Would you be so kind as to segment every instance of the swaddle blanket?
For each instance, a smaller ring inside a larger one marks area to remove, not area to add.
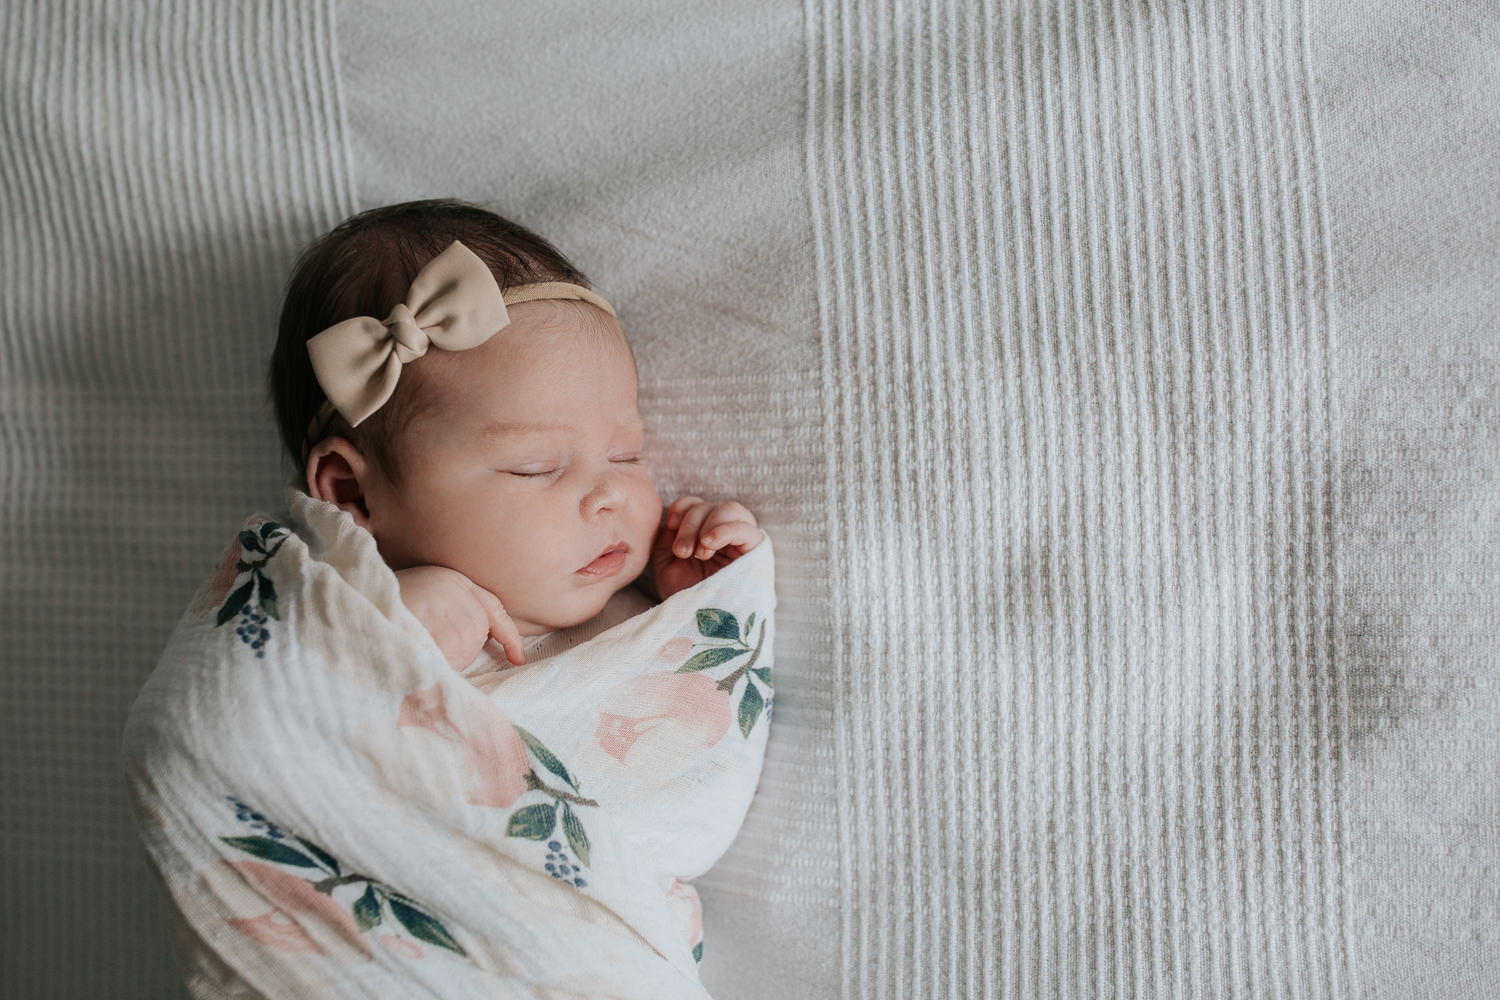
[[[772,709],[773,563],[769,540],[703,582],[553,657],[518,668],[457,673],[400,599],[398,584],[369,534],[341,510],[289,487],[286,518],[250,517],[179,623],[131,713],[124,741],[132,794],[143,839],[176,913],[178,956],[196,996],[700,997],[701,909],[689,880],[711,866],[736,835],[759,777]]]

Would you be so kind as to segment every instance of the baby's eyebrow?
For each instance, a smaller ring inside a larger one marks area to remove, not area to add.
[[[538,433],[570,429],[568,424],[555,422],[518,422],[492,421],[481,427],[480,434],[485,437],[498,437],[520,433]]]
[[[491,421],[480,428],[480,434],[485,437],[498,437],[516,433],[539,433],[572,429],[572,425],[560,422],[514,421]],[[619,426],[628,430],[644,431],[644,422],[637,416],[621,422]]]

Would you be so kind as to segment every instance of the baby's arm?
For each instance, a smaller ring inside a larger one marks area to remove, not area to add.
[[[493,634],[512,664],[525,664],[521,634],[497,597],[454,569],[433,565],[423,565],[396,571],[402,601],[429,632],[453,669],[462,671],[471,664],[489,637]]]
[[[664,599],[701,581],[755,548],[764,537],[753,514],[738,502],[710,503],[695,495],[677,498],[666,510],[664,520],[654,540],[651,562],[655,586],[660,598]]]

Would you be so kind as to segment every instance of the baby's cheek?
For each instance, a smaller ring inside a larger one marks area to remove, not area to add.
[[[649,550],[661,521],[663,505],[654,487],[648,481],[643,483],[632,505],[632,528],[637,537],[630,540],[633,549],[639,544]]]

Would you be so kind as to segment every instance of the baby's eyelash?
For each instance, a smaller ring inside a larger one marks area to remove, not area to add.
[[[508,474],[518,477],[531,479],[553,477],[557,476],[562,471],[560,467],[548,470],[535,472],[512,470],[506,470]],[[611,462],[619,464],[640,464],[643,459],[640,455],[609,459]]]

